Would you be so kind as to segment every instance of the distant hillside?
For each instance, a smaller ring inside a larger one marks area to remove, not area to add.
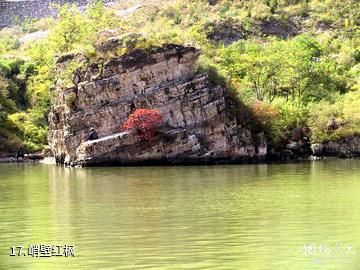
[[[88,0],[14,0],[11,1],[7,0],[0,0],[0,25],[13,25],[17,21],[21,21],[25,19],[37,18],[41,18],[50,15],[54,13],[50,7],[52,4],[56,4],[75,3],[79,5],[83,5],[87,4]]]

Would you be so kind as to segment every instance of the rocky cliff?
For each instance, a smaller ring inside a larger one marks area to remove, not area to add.
[[[223,86],[214,84],[210,81],[207,74],[195,74],[195,64],[201,51],[191,47],[168,45],[148,52],[137,50],[118,58],[114,58],[103,64],[93,63],[81,71],[74,72],[73,77],[74,87],[64,89],[60,87],[55,87],[53,104],[49,117],[49,144],[55,155],[57,162],[69,165],[91,165],[117,163],[121,164],[160,163],[199,163],[244,161],[263,159],[267,152],[266,142],[261,135],[252,134],[249,128],[241,124],[231,108],[231,101],[226,96],[226,90]],[[149,142],[141,141],[134,131],[121,131],[120,126],[136,108],[159,109],[164,120],[164,124],[158,131],[155,138]],[[93,141],[86,140],[90,127],[95,127],[100,139]],[[72,57],[66,56],[58,59],[58,67],[64,66]]]

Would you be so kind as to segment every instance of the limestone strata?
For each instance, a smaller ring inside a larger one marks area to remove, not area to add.
[[[74,73],[73,80],[76,86],[68,89],[57,87],[54,91],[53,107],[49,115],[49,144],[58,162],[73,165],[93,165],[109,163],[134,164],[159,161],[165,163],[208,162],[263,159],[268,151],[263,136],[251,134],[248,128],[240,123],[230,109],[230,103],[225,94],[226,88],[210,82],[207,74],[195,74],[194,66],[200,53],[196,48],[168,45],[148,52],[137,50],[119,58],[112,59],[104,64],[92,64],[84,71]],[[121,132],[120,126],[136,108],[159,109],[164,119],[164,124],[151,142],[141,142],[135,132]],[[99,140],[87,142],[86,138],[90,127],[94,127],[99,135]],[[57,62],[60,67],[72,57],[63,57]]]

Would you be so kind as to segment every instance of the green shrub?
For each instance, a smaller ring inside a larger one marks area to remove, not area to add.
[[[32,151],[38,151],[42,149],[46,143],[47,133],[47,124],[44,118],[43,112],[40,110],[33,109],[26,112],[16,113],[9,116],[9,120],[18,128],[20,137],[22,139],[27,150]]]
[[[297,127],[306,127],[308,118],[309,112],[308,106],[299,100],[293,101],[288,101],[283,98],[276,98],[272,103],[255,101],[251,106],[251,108],[255,118],[262,126],[260,129],[264,130],[267,136],[270,143],[271,144],[276,147],[280,147],[290,139],[292,130]]]
[[[356,92],[351,92],[339,97],[335,103],[331,103],[324,101],[311,105],[310,114],[308,122],[313,134],[311,137],[313,142],[323,142],[333,140],[337,140],[341,138],[357,134],[360,134],[360,91],[354,91]],[[328,130],[327,127],[329,120],[333,118],[339,123],[340,127],[335,130]]]
[[[16,35],[13,34],[15,33],[7,32],[3,30],[4,31],[0,31],[0,55],[3,54],[5,54],[10,51],[16,49],[18,49],[20,45],[19,41]]]

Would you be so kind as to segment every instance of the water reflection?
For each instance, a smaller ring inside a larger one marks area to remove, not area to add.
[[[65,169],[57,166],[39,165],[1,165],[0,197],[0,239],[2,250],[0,257],[0,268],[8,269],[18,267],[22,269],[63,269],[64,265],[69,269],[260,269],[357,269],[359,255],[339,256],[305,256],[301,249],[308,243],[331,246],[338,242],[351,246],[360,253],[360,217],[356,207],[360,202],[359,161],[327,161],[291,164],[235,166],[108,168]],[[71,259],[53,258],[47,260],[30,258],[16,258],[7,256],[6,251],[12,245],[32,243],[71,244],[76,246],[76,257]]]

